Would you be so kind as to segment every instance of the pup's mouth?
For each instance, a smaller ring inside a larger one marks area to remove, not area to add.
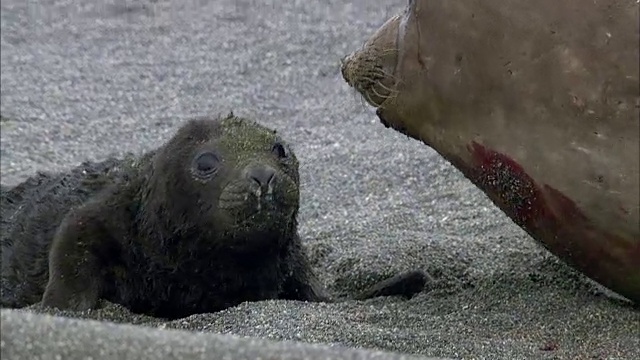
[[[238,190],[228,189],[221,195],[218,206],[219,210],[225,214],[229,224],[235,228],[242,228],[260,230],[264,230],[277,229],[290,220],[292,216],[295,213],[296,205],[289,200],[285,193],[278,191],[265,191],[259,188],[251,188],[250,185],[248,189]]]
[[[271,185],[265,188],[254,182],[248,184],[248,189],[244,196],[245,203],[245,207],[255,211],[255,213],[260,213],[277,211],[276,197],[274,195],[274,187]]]

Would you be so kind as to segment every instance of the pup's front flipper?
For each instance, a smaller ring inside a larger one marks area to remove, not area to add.
[[[411,298],[416,294],[424,290],[425,286],[430,278],[425,272],[414,270],[398,274],[392,277],[379,282],[355,296],[354,300],[362,300],[384,296],[402,296],[406,298]]]
[[[99,257],[109,242],[105,237],[104,231],[94,216],[90,213],[79,214],[72,211],[63,221],[54,238],[50,252],[49,261],[49,279],[44,292],[41,304],[44,307],[56,308],[61,310],[82,311],[96,308],[104,285],[101,266],[105,262]]]
[[[284,265],[286,265],[288,275],[285,280],[280,298],[284,299],[305,301],[312,302],[332,302],[331,296],[326,292],[319,279],[312,269],[307,257],[303,252],[300,245],[299,238],[296,237],[290,248],[289,257]]]

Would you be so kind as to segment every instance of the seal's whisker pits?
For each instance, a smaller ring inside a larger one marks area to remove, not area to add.
[[[364,79],[369,81],[371,85],[369,89],[370,89],[375,92],[375,86],[378,86],[387,91],[390,93],[398,93],[398,91],[394,89],[392,89],[384,85],[381,81],[368,78],[365,77]],[[384,96],[376,93],[375,95],[382,97]]]
[[[365,97],[366,101],[370,103],[370,104],[375,107],[379,107],[382,105],[382,101],[381,103],[377,103],[377,102],[373,100],[367,91],[362,91],[363,97]],[[384,103],[384,100],[383,101]]]
[[[370,87],[370,91],[376,96],[382,99],[386,99],[393,98],[394,96],[393,94],[383,95],[379,94],[376,90],[375,87],[376,85],[380,86],[382,84],[377,83]]]
[[[381,48],[373,47],[372,50],[373,52],[377,52],[378,54],[382,56],[391,54],[395,54],[399,53],[398,49],[393,47],[380,49]]]
[[[373,70],[372,68],[371,74],[375,76],[381,78],[379,79],[391,80],[395,82],[397,81],[397,78],[393,75],[386,72],[381,68],[374,68]]]

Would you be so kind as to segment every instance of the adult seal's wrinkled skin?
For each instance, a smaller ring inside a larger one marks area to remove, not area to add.
[[[273,130],[232,115],[219,119],[200,118],[189,121],[163,146],[138,158],[110,159],[100,163],[87,162],[67,174],[40,174],[11,189],[2,189],[2,219],[3,223],[2,306],[18,307],[40,302],[42,306],[77,311],[98,308],[100,299],[120,304],[134,312],[167,318],[178,318],[197,313],[215,312],[242,302],[269,299],[286,299],[310,301],[333,301],[320,284],[303,251],[297,231],[299,196],[298,160],[289,147]],[[411,295],[423,289],[425,278],[421,272],[415,271],[397,275],[366,290],[355,298],[365,298],[383,295]]]

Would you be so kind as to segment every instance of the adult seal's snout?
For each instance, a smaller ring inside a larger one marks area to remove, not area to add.
[[[276,181],[276,171],[273,167],[266,165],[253,165],[245,169],[245,174],[249,182],[250,191],[259,198],[265,195],[271,195]]]

